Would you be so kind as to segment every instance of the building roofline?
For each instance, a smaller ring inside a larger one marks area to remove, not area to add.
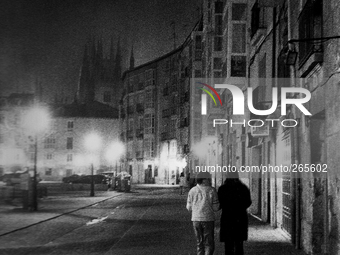
[[[195,24],[192,30],[191,30],[189,34],[181,45],[175,49],[157,58],[138,66],[132,69],[124,71],[123,75],[122,76],[122,80],[124,80],[126,75],[131,72],[135,71],[144,67],[148,65],[150,65],[159,61],[174,54],[183,50],[190,40],[191,35],[193,31],[195,31],[202,21],[202,16]]]
[[[126,74],[137,70],[142,68],[148,65],[150,65],[159,61],[180,51],[182,50],[183,45],[182,45],[177,48],[155,59],[143,64],[136,67],[132,69],[128,70],[125,71],[122,76],[122,81],[125,78]]]

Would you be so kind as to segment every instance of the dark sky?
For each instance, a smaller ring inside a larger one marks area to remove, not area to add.
[[[33,92],[36,82],[43,85],[45,99],[53,99],[55,94],[63,94],[71,98],[76,89],[83,52],[85,44],[91,35],[102,37],[107,53],[112,37],[116,45],[119,37],[124,51],[124,62],[127,66],[132,43],[134,47],[136,65],[142,64],[172,50],[173,46],[171,20],[176,21],[177,46],[184,41],[198,19],[198,7],[200,7],[200,0],[1,0],[0,7],[0,89],[2,96],[12,92]]]

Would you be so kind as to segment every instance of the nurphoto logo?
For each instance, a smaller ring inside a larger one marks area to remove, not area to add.
[[[307,89],[299,87],[280,87],[281,116],[287,115],[287,105],[294,105],[305,115],[312,115],[303,104],[307,103],[311,98],[311,93]],[[243,121],[235,122],[231,119],[230,120],[224,119],[213,119],[213,126],[220,125],[230,124],[231,126],[236,124],[246,126],[246,124],[251,127],[261,127],[265,125],[265,123],[270,124],[273,128],[276,122],[280,122],[283,127],[294,127],[298,125],[297,120],[293,119],[285,119],[280,121],[279,119],[251,119],[247,121],[244,119]],[[245,98],[242,90],[238,85],[224,84],[215,84],[214,87],[220,89],[225,89],[232,97],[232,115],[245,115]],[[278,87],[271,87],[271,105],[269,109],[256,109],[254,105],[254,95],[252,87],[247,87],[247,102],[248,110],[253,114],[259,116],[267,116],[275,112],[278,107]],[[198,88],[207,93],[201,93],[201,115],[207,115],[207,94],[211,97],[214,102],[215,106],[217,106],[216,100],[210,91],[205,88]],[[223,103],[217,91],[210,85],[200,82],[195,82],[210,89],[217,97],[222,107]],[[292,94],[298,94],[304,97],[289,96]]]

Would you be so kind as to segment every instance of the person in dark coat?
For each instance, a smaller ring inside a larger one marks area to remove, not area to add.
[[[222,211],[220,223],[220,241],[225,243],[225,255],[244,255],[243,246],[243,242],[248,239],[248,219],[247,208],[252,204],[251,200],[250,191],[248,187],[239,179],[237,172],[233,173],[232,172],[227,174],[227,177],[224,183],[218,190],[218,196],[220,203],[220,207]]]

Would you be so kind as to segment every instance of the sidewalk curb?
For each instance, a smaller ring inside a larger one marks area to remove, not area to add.
[[[0,234],[0,237],[13,233],[18,231],[23,230],[28,228],[50,220],[52,220],[71,213],[90,207],[94,205],[120,196],[124,194],[125,193],[120,193],[122,194],[116,194],[115,196],[111,196],[102,200],[90,204],[73,210],[65,212],[55,216],[51,217],[23,227],[4,233]]]

